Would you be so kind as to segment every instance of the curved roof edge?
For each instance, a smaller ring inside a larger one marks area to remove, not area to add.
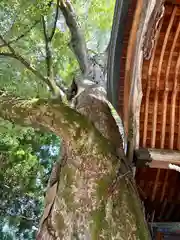
[[[128,10],[130,3],[131,5],[132,0],[116,0],[116,4],[115,6],[113,22],[111,34],[109,53],[107,69],[107,95],[108,99],[117,111],[118,105],[118,89],[120,74],[120,67],[121,69],[120,62],[120,58],[122,54],[123,48],[123,42],[125,30],[125,22],[128,21]]]

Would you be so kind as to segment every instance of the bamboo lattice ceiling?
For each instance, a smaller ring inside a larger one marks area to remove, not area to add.
[[[140,116],[140,147],[143,147],[180,150],[180,5],[166,4],[165,7],[165,13],[162,21],[156,34],[156,39],[152,55],[149,61],[144,59],[142,71],[142,83],[143,95]],[[158,169],[149,169],[145,168],[137,171],[136,179],[140,190],[140,194],[145,195],[146,201],[151,212],[155,211],[155,215],[161,220],[167,220],[172,218],[172,214],[176,215],[176,220],[180,220],[180,213],[179,209],[180,205],[180,194],[176,187],[180,185],[180,174],[174,171]]]

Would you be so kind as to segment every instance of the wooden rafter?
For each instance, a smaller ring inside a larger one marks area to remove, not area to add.
[[[170,52],[168,61],[167,66],[165,78],[165,89],[163,99],[163,114],[162,119],[161,140],[161,148],[164,148],[165,134],[166,121],[167,109],[167,99],[169,91],[169,87],[168,80],[170,72],[171,65],[172,63],[172,59],[176,44],[177,44],[177,40],[179,36],[180,28],[180,22],[179,22],[173,42]]]
[[[145,111],[144,122],[143,139],[143,147],[147,146],[146,145],[147,135],[148,117],[149,102],[150,90],[151,90],[150,85],[151,76],[152,72],[153,66],[155,55],[157,44],[159,37],[160,32],[162,25],[163,21],[161,21],[161,23],[157,33],[156,39],[153,51],[152,56],[150,60],[148,72],[147,81],[147,87],[145,99]]]
[[[166,48],[168,40],[173,23],[176,13],[177,7],[175,6],[172,13],[167,30],[165,35],[164,40],[161,51],[160,56],[157,72],[156,87],[155,91],[154,104],[154,111],[152,125],[152,132],[151,143],[151,147],[153,148],[155,147],[156,137],[157,120],[158,110],[158,104],[159,92],[160,76],[161,78],[162,65]],[[152,201],[154,201],[158,184],[159,179],[160,175],[160,168],[158,168],[156,176],[152,193]]]
[[[176,98],[178,90],[177,87],[178,79],[180,64],[180,53],[176,64],[175,73],[174,85],[173,90],[171,102],[171,108],[170,125],[170,137],[169,148],[172,149],[173,149],[174,141],[174,136],[175,120],[175,114]]]
[[[156,86],[154,102],[154,106],[153,123],[153,128],[151,142],[151,147],[155,147],[156,136],[157,118],[158,105],[159,89],[160,80],[162,68],[162,65],[166,48],[168,40],[173,23],[176,14],[177,8],[176,6],[175,6],[172,13],[167,30],[164,38],[164,42],[163,43],[161,52],[159,61],[157,73]]]

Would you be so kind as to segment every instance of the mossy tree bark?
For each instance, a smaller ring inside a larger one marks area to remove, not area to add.
[[[75,111],[57,100],[28,100],[18,99],[3,93],[0,98],[0,116],[11,121],[22,124],[30,125],[52,131],[56,134],[64,139],[63,152],[61,163],[57,163],[53,170],[49,183],[46,198],[45,210],[41,221],[37,239],[125,239],[149,239],[149,235],[132,174],[125,163],[125,159],[122,148],[117,151],[121,144],[121,140],[117,126],[106,101],[99,90],[93,88],[79,95]]]

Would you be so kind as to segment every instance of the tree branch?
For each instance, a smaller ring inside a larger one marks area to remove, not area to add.
[[[27,35],[40,21],[38,20],[36,21],[35,22],[32,26],[19,36],[13,39],[8,42],[9,45],[15,42],[16,42]],[[4,42],[3,44],[0,45],[0,48],[7,46]]]
[[[49,37],[49,41],[52,41],[52,39],[54,35],[56,27],[58,16],[59,12],[59,8],[60,0],[57,0],[56,11],[54,22],[51,34]]]
[[[47,75],[47,76],[50,80],[51,77],[52,67],[52,55],[49,44],[50,44],[49,38],[47,34],[46,24],[45,21],[44,16],[42,16],[43,31],[44,33],[45,43],[46,59]]]
[[[26,126],[28,125],[36,128],[46,129],[46,131],[52,131],[57,135],[71,142],[75,149],[81,149],[85,147],[95,147],[100,148],[104,153],[104,146],[108,145],[105,151],[110,152],[114,151],[114,147],[112,147],[111,143],[104,138],[94,126],[91,121],[89,121],[83,116],[57,99],[36,99],[26,100],[22,98],[15,97],[3,91],[0,91],[0,117],[6,120],[20,124]],[[88,143],[88,146],[81,141],[79,141],[76,137],[88,139],[91,137],[92,145]]]
[[[5,52],[1,52],[0,55],[1,56],[13,58],[19,61],[20,62],[29,70],[40,79],[44,81],[47,85],[48,83],[48,82],[46,78],[34,68],[32,67],[30,63],[21,56],[16,53],[16,54]]]
[[[70,45],[77,59],[81,70],[84,75],[86,75],[88,72],[88,56],[86,44],[84,37],[78,25],[75,13],[70,2],[71,1],[65,0],[61,1],[59,6],[63,14],[66,21],[66,23],[69,28],[71,34],[71,38]]]
[[[52,62],[52,55],[50,43],[51,45],[51,43],[48,36],[45,20],[43,15],[42,18],[43,30],[44,34],[45,42],[46,60],[47,73],[47,77],[48,83],[51,87],[52,91],[54,94],[56,96],[61,98],[62,96],[60,95],[62,95],[60,91],[59,92],[59,88],[56,83],[54,79],[54,76]]]
[[[58,87],[55,82],[50,80],[50,79],[43,76],[38,70],[31,66],[31,65],[27,60],[17,53],[16,52],[6,40],[0,35],[0,40],[7,46],[10,51],[10,53],[6,52],[2,52],[1,51],[0,56],[4,56],[13,58],[19,61],[20,62],[29,70],[48,85],[50,89],[55,96],[60,96],[59,88]]]

